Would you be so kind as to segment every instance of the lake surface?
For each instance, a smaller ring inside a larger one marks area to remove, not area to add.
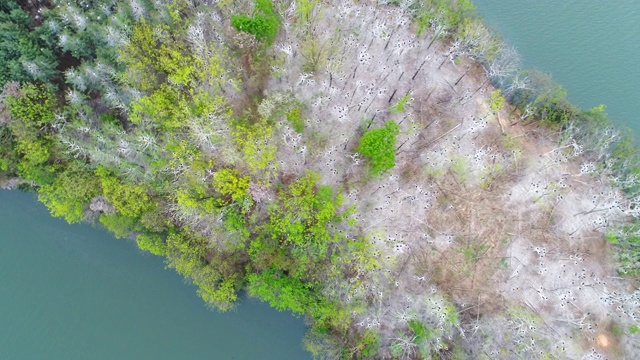
[[[0,189],[0,359],[93,359],[155,359],[237,359],[307,359],[311,357],[303,348],[301,342],[305,329],[303,320],[288,313],[281,313],[255,300],[245,300],[235,312],[220,314],[206,309],[203,302],[195,293],[195,287],[186,284],[174,270],[165,268],[162,259],[142,252],[131,241],[117,240],[105,231],[86,225],[69,225],[62,220],[52,218],[45,207],[36,201],[36,195]]]
[[[506,42],[516,47],[522,56],[526,68],[535,68],[551,74],[553,78],[567,90],[569,99],[575,104],[585,109],[605,103],[610,119],[633,129],[637,136],[640,132],[640,0],[617,0],[613,1],[591,0],[472,0],[479,12],[490,26],[500,34]]]

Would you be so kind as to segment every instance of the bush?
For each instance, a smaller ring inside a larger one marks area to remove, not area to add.
[[[273,3],[269,0],[256,0],[256,13],[253,18],[246,15],[232,15],[232,26],[237,30],[255,35],[258,40],[266,40],[267,44],[272,44],[278,34],[279,22],[278,16],[273,10]]]
[[[399,126],[395,121],[391,120],[386,122],[382,128],[375,129],[365,132],[361,139],[356,151],[368,157],[370,161],[370,170],[373,175],[378,175],[387,170],[392,169],[395,165],[395,144],[397,136],[399,132]]]
[[[166,253],[166,245],[163,240],[161,236],[156,234],[139,234],[136,238],[137,246],[142,250],[148,251],[155,255],[164,256]]]

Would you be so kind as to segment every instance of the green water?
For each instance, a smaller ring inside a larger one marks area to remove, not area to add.
[[[570,101],[583,108],[588,108],[604,103],[612,120],[631,128],[640,135],[640,0],[617,0],[613,1],[591,0],[472,0],[479,12],[493,29],[500,33],[507,42],[516,47],[522,56],[526,68],[534,68],[550,73],[555,80],[567,89]]]
[[[160,258],[141,253],[132,242],[117,240],[104,231],[85,225],[69,225],[50,216],[44,206],[37,202],[34,195],[0,190],[0,359],[92,359],[237,359],[309,359],[309,354],[302,349],[301,341],[305,328],[302,320],[287,313],[280,313],[255,300],[245,300],[236,312],[221,314],[207,310],[195,293],[195,287],[186,284],[173,270],[166,270]]]

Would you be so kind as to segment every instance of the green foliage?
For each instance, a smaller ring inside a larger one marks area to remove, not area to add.
[[[42,129],[53,121],[55,116],[54,112],[57,105],[57,100],[54,93],[42,85],[24,84],[20,89],[21,95],[17,97],[9,96],[5,101],[9,108],[11,116],[13,120],[12,125],[13,132],[19,139],[26,138],[30,139],[42,133]]]
[[[205,258],[207,252],[205,240],[196,236],[170,231],[166,241],[167,265],[182,275],[191,279],[195,285],[199,287],[197,293],[204,301],[222,311],[231,310],[237,298],[238,277],[233,268],[228,268],[228,260],[217,259],[207,262]],[[233,256],[226,254],[222,257],[233,260]],[[218,262],[217,268],[213,266]],[[225,276],[224,272],[229,272]]]
[[[628,330],[630,334],[634,335],[640,333],[640,326],[639,326],[635,324],[633,325],[631,325]]]
[[[273,128],[266,120],[262,120],[252,125],[248,124],[237,124],[233,130],[232,134],[237,145],[246,164],[251,172],[269,177],[274,171],[277,165],[274,161],[276,155],[277,147],[273,145],[271,139]]]
[[[379,341],[380,339],[380,334],[377,330],[369,329],[360,334],[359,335],[355,348],[357,358],[370,358],[375,357],[378,353],[380,349]]]
[[[238,171],[234,169],[229,169],[225,168],[218,171],[213,175],[213,185],[216,191],[228,199],[222,201],[226,204],[240,200],[247,196],[247,191],[250,184],[250,176],[239,176]]]
[[[501,110],[504,105],[505,101],[505,99],[501,94],[501,90],[496,90],[491,93],[489,101],[490,103],[490,109],[492,113],[496,114]]]
[[[136,242],[138,246],[141,250],[148,251],[154,255],[163,256],[166,254],[166,245],[163,240],[161,236],[157,234],[139,234],[136,238]]]
[[[328,255],[329,246],[343,240],[344,236],[340,231],[331,230],[332,225],[338,223],[349,214],[349,210],[342,212],[338,209],[342,202],[342,195],[335,196],[333,190],[329,186],[317,186],[318,174],[308,173],[289,185],[288,189],[279,192],[277,201],[268,208],[269,220],[261,227],[259,236],[255,237],[250,244],[249,253],[258,268],[266,268],[273,266],[287,271],[289,275],[299,279],[315,279],[317,274],[312,270],[320,264],[329,260]]]
[[[408,323],[409,329],[414,333],[413,342],[417,345],[420,352],[423,358],[428,358],[430,354],[431,350],[430,346],[430,342],[434,336],[433,331],[427,326],[421,322],[412,318]]]
[[[167,261],[168,267],[176,269],[177,272],[186,277],[190,277],[201,268],[206,265],[204,259],[206,252],[206,243],[200,238],[179,233],[171,230],[166,239]]]
[[[52,131],[51,124],[55,117],[54,112],[57,102],[54,94],[42,85],[24,84],[20,90],[20,97],[8,96],[5,100],[5,104],[9,107],[12,120],[9,124],[15,143],[15,149],[20,157],[16,166],[19,173],[24,179],[31,180],[39,185],[52,183],[57,166],[51,162],[54,152],[51,136]]]
[[[214,284],[210,284],[198,281],[193,282],[200,287],[197,293],[204,301],[215,306],[219,310],[224,312],[232,309],[237,298],[237,287],[236,276],[233,275],[222,279],[218,282]],[[202,277],[206,280],[210,280],[210,277]]]
[[[566,90],[561,86],[552,81],[548,75],[535,72],[528,72],[528,77],[532,83],[531,89],[517,95],[509,101],[522,108],[526,106],[533,110],[531,117],[548,125],[555,126],[562,126],[566,125],[580,114],[580,111],[567,100],[566,95]]]
[[[147,119],[160,130],[165,131],[172,131],[182,126],[187,116],[184,112],[184,107],[179,105],[180,101],[180,97],[174,88],[162,83],[159,88],[150,95],[141,98],[131,103],[131,112],[129,120],[137,124],[141,124]]]
[[[52,38],[44,27],[36,27],[31,17],[18,4],[15,0],[4,0],[0,6],[0,88],[8,81],[26,82],[31,81],[51,81],[59,75],[56,68],[58,64],[54,51],[55,47],[51,46]]]
[[[430,0],[429,2],[436,6],[435,7],[436,11],[440,13],[445,23],[451,27],[456,27],[475,10],[475,7],[470,0]]]
[[[339,213],[338,208],[342,202],[342,195],[334,196],[333,189],[327,186],[316,186],[319,179],[317,174],[309,172],[290,185],[288,191],[284,191],[279,194],[280,204],[271,207],[269,212],[270,216],[269,231],[271,236],[281,239],[285,243],[295,245],[313,244],[321,246],[328,243],[341,239],[327,230],[327,224],[341,219],[344,215]],[[320,250],[320,254],[325,250],[323,246]]]
[[[99,178],[101,183],[105,198],[114,205],[115,209],[121,214],[126,217],[135,219],[140,217],[143,213],[151,209],[153,205],[150,200],[146,187],[139,185],[130,184],[114,176],[110,171],[103,167],[98,167],[96,174]]]
[[[367,131],[363,135],[360,139],[359,145],[355,150],[369,158],[370,162],[370,170],[373,175],[379,175],[385,171],[391,169],[395,166],[395,146],[396,138],[399,133],[399,126],[394,120],[385,122],[384,127]]]
[[[247,276],[247,288],[250,294],[259,298],[264,301],[269,302],[270,305],[280,311],[289,310],[295,313],[301,314],[305,313],[309,304],[314,301],[313,295],[310,287],[302,282],[287,275],[283,272],[273,268],[269,268],[259,274],[251,274]]]
[[[425,1],[417,1],[412,5],[410,9],[416,21],[417,29],[417,33],[420,34],[428,27],[433,20],[437,20],[450,29],[458,27],[463,20],[473,14],[475,7],[470,0],[427,0]]]
[[[53,216],[62,217],[69,223],[76,223],[82,221],[85,217],[84,211],[91,199],[101,194],[101,185],[99,179],[94,176],[93,173],[80,165],[74,164],[66,169],[58,175],[52,183],[43,185],[39,190],[38,199],[47,206]]]
[[[19,156],[15,148],[16,144],[14,140],[13,135],[9,127],[5,125],[0,125],[0,172],[4,172],[8,173],[13,174],[17,171],[17,165],[19,158]]]
[[[286,119],[292,124],[292,128],[298,133],[302,133],[304,129],[304,123],[301,116],[301,111],[299,107],[294,107],[293,109],[286,113]]]
[[[617,263],[617,269],[620,274],[626,276],[640,276],[640,235],[638,235],[638,231],[640,228],[640,224],[636,223],[628,223],[624,225],[616,232],[610,232],[605,236],[608,242],[612,243],[616,250],[613,255]]]
[[[265,40],[268,45],[271,45],[277,36],[280,23],[278,15],[274,10],[272,0],[255,0],[255,6],[256,10],[252,18],[244,14],[240,15],[231,15],[232,25],[236,30],[252,34],[259,40]]]
[[[138,231],[141,230],[141,226],[136,218],[115,213],[108,214],[104,214],[100,215],[99,220],[105,228],[109,231],[113,233],[116,238],[125,238]]]
[[[399,99],[397,102],[390,107],[390,111],[392,114],[396,114],[405,112],[405,107],[408,101],[410,100],[411,96],[412,95],[408,94]]]

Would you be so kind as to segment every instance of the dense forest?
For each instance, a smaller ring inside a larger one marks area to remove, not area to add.
[[[316,358],[471,358],[622,358],[640,354],[640,160],[632,136],[611,126],[602,106],[584,111],[567,102],[564,91],[545,74],[522,70],[517,53],[486,28],[468,0],[336,1],[296,0],[3,0],[0,9],[0,186],[35,191],[52,214],[68,221],[101,224],[119,238],[134,239],[140,249],[166,258],[166,264],[198,287],[198,295],[211,307],[224,312],[236,307],[240,290],[306,319],[309,327],[303,344]]]

